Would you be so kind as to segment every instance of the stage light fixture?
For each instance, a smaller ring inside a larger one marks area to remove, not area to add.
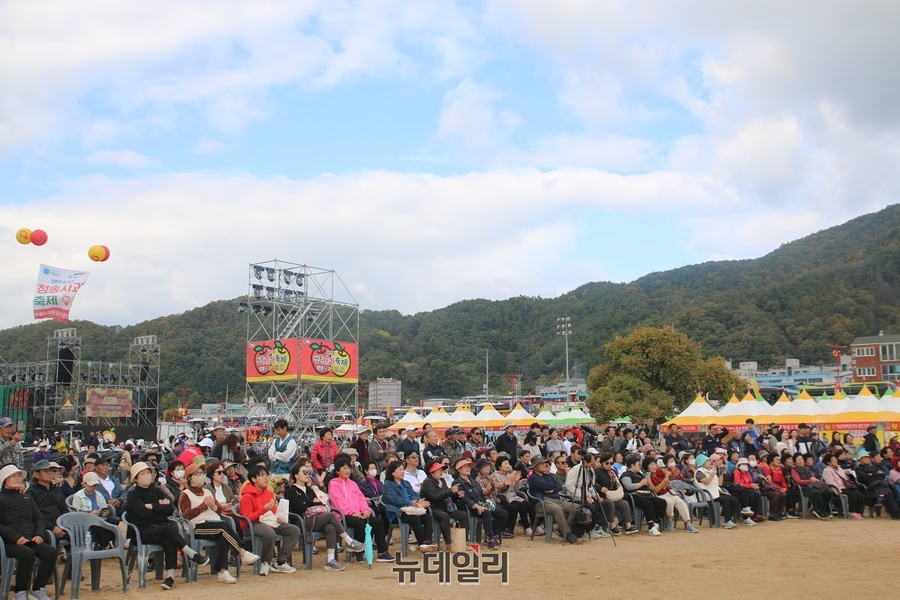
[[[270,282],[274,282],[275,280],[275,269],[270,267],[269,267],[265,269],[266,271],[267,278]]]
[[[276,291],[274,287],[268,286],[265,289],[266,294],[266,298],[269,300],[274,300]]]
[[[264,286],[257,284],[255,284],[252,286],[254,298],[258,299],[262,299],[264,296],[263,291],[264,293]]]
[[[262,280],[262,276],[264,271],[265,271],[265,268],[261,266],[254,266],[253,268],[255,277],[259,280]]]
[[[84,372],[80,372],[80,376],[83,381],[86,381],[88,377],[88,374]]]
[[[303,287],[304,279],[305,275],[302,273],[296,273],[295,286],[299,288]]]
[[[290,271],[286,270],[281,270],[283,280],[286,285],[290,286],[296,275],[296,274]]]
[[[242,301],[239,305],[238,310],[240,313],[244,313],[248,312],[252,309],[251,308],[249,304]]]

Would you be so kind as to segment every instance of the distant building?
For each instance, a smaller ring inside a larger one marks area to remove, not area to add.
[[[900,335],[884,335],[881,331],[878,336],[866,336],[856,338],[851,345],[851,351],[854,361],[854,382],[884,381],[900,381]]]
[[[795,388],[800,385],[825,386],[835,385],[836,378],[840,378],[843,383],[848,383],[852,374],[852,368],[853,356],[845,355],[840,358],[839,369],[834,363],[819,366],[811,365],[802,365],[798,359],[790,358],[786,359],[783,366],[776,366],[765,370],[759,369],[757,361],[741,361],[737,369],[733,368],[731,361],[726,361],[726,367],[743,379],[747,380],[754,379],[760,387],[772,387]]]
[[[400,407],[402,402],[402,381],[391,378],[378,378],[369,384],[368,393],[368,407],[371,409],[393,407]]]

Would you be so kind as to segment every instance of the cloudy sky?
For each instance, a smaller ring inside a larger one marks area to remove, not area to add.
[[[246,293],[249,263],[278,259],[336,270],[362,308],[423,311],[471,297],[555,296],[590,280],[630,281],[650,272],[711,260],[759,257],[781,244],[896,202],[900,188],[900,3],[891,0],[863,2],[603,2],[596,0],[237,1],[213,0],[166,4],[101,0],[89,3],[0,1],[0,275],[0,327],[32,322],[31,297],[39,264],[92,271],[72,316],[123,326]],[[44,247],[18,245],[13,236],[19,227],[43,228],[50,238]],[[90,263],[87,248],[105,243],[113,254],[107,263]]]

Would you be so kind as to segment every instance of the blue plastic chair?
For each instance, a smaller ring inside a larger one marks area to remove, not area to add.
[[[0,571],[2,571],[2,575],[0,575],[0,593],[2,593],[4,598],[8,598],[12,586],[12,582],[18,562],[17,559],[7,556],[2,538],[0,538]],[[53,577],[54,587],[54,597],[58,600],[59,596],[59,578],[58,563],[54,565]],[[56,548],[56,538],[51,531],[46,531],[45,535],[48,539],[46,542]],[[35,561],[35,567],[41,564],[40,558]]]
[[[90,560],[91,572],[91,590],[98,590],[100,586],[101,565],[104,558],[115,558],[119,560],[122,574],[123,586],[123,593],[127,593],[127,582],[128,578],[122,533],[118,527],[108,523],[103,519],[86,512],[72,512],[60,516],[56,524],[68,533],[70,544],[69,558],[64,567],[59,593],[63,595],[66,581],[70,574],[72,579],[71,594],[71,600],[77,600],[79,592],[81,576],[85,561]],[[92,526],[112,531],[115,535],[115,543],[113,548],[98,550],[88,548],[85,542],[85,535]]]
[[[253,522],[248,518],[240,514],[238,505],[233,505],[232,510],[234,517],[240,521],[244,522],[247,526],[244,530],[245,535],[249,534],[250,536],[253,553],[261,557],[262,555],[262,540],[255,532]],[[260,571],[260,566],[262,561],[261,559],[253,564],[254,574],[258,576]],[[279,543],[283,540],[283,536],[276,533],[276,537],[275,541],[276,551],[274,556],[277,556],[277,548]]]
[[[179,518],[178,520],[182,527],[186,540],[191,548],[201,554],[205,552],[206,556],[210,558],[210,571],[213,575],[213,564],[215,558],[218,545],[217,541],[196,537],[193,525],[187,519]],[[199,565],[191,560],[184,561],[185,567],[185,575],[188,583],[196,582],[198,577]],[[241,560],[238,554],[236,564],[236,576],[240,577]],[[223,518],[230,518],[224,515]]]

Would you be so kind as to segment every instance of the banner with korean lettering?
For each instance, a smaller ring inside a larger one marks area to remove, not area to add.
[[[298,341],[295,337],[289,339],[256,341],[247,343],[246,352],[246,381],[251,382],[280,381],[296,380],[298,376]]]
[[[86,390],[85,417],[112,418],[127,418],[132,416],[133,410],[133,397],[131,389],[104,388],[90,388]]]
[[[39,270],[33,303],[34,319],[42,319],[49,318],[64,322],[69,321],[69,312],[79,289],[87,282],[89,272],[64,269],[41,264]]]
[[[358,383],[359,345],[354,343],[315,339],[300,338],[300,380],[336,383]]]

